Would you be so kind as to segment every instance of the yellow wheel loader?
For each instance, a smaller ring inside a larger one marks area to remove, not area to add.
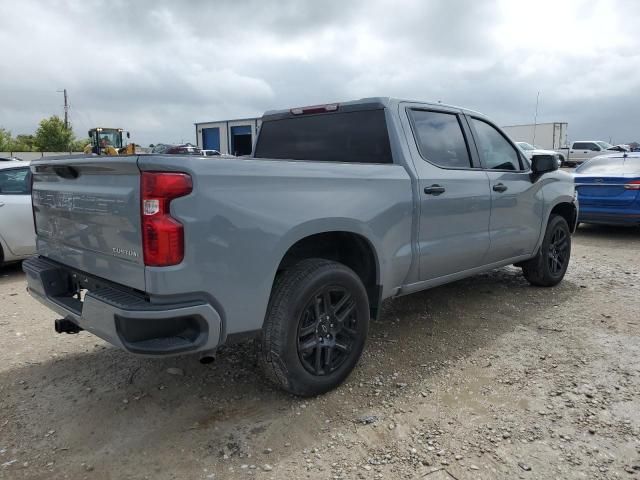
[[[84,153],[89,154],[93,153],[99,155],[120,155],[135,154],[137,146],[133,143],[129,143],[130,133],[119,128],[107,128],[97,127],[88,131],[88,135],[90,139],[90,143],[84,148]]]

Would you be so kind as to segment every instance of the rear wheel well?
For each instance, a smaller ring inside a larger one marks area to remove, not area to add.
[[[570,231],[573,232],[575,227],[577,214],[576,207],[571,203],[563,202],[565,203],[560,203],[553,207],[550,216],[555,215],[559,215],[563,217],[567,222],[569,226]]]
[[[291,246],[279,264],[277,274],[305,259],[312,258],[320,258],[335,261],[345,265],[354,271],[360,278],[367,292],[372,318],[376,318],[379,312],[381,293],[381,287],[378,281],[378,273],[377,262],[373,247],[363,236],[354,233],[337,231],[316,234],[303,238]]]

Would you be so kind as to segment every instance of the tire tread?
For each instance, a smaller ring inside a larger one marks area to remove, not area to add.
[[[287,307],[290,300],[290,296],[297,285],[310,275],[321,268],[330,267],[341,269],[346,268],[342,264],[324,259],[312,258],[300,261],[291,268],[281,273],[276,279],[268,306],[262,333],[260,357],[264,372],[268,379],[291,393],[304,394],[304,392],[293,392],[285,362],[281,359],[278,352],[283,351],[284,345],[280,345],[281,329],[285,327],[287,320]]]

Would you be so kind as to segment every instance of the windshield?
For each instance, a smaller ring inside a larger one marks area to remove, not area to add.
[[[600,141],[595,142],[601,147],[604,149],[607,149],[612,147],[612,145],[606,142]]]
[[[98,142],[101,148],[109,146],[116,148],[122,148],[121,140],[121,136],[119,131],[110,131],[104,130],[102,131],[96,132],[98,136]]]
[[[534,148],[531,144],[524,142],[516,142],[519,147],[524,150],[534,150]]]

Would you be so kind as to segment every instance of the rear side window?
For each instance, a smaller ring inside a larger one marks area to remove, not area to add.
[[[423,158],[438,166],[448,168],[471,168],[470,157],[467,146],[457,114],[419,110],[409,110],[419,151]]]
[[[392,159],[387,128],[383,109],[362,111],[329,113],[316,115],[303,115],[283,119],[263,121],[254,154],[256,158],[265,158],[322,161],[369,163],[392,163]]]
[[[19,168],[21,169],[0,170],[0,195],[25,195],[30,193],[30,170],[27,168]]]
[[[476,132],[476,143],[480,157],[484,167],[489,169],[506,170],[521,170],[520,159],[517,151],[495,127],[481,120],[475,118],[471,118],[471,122]]]

